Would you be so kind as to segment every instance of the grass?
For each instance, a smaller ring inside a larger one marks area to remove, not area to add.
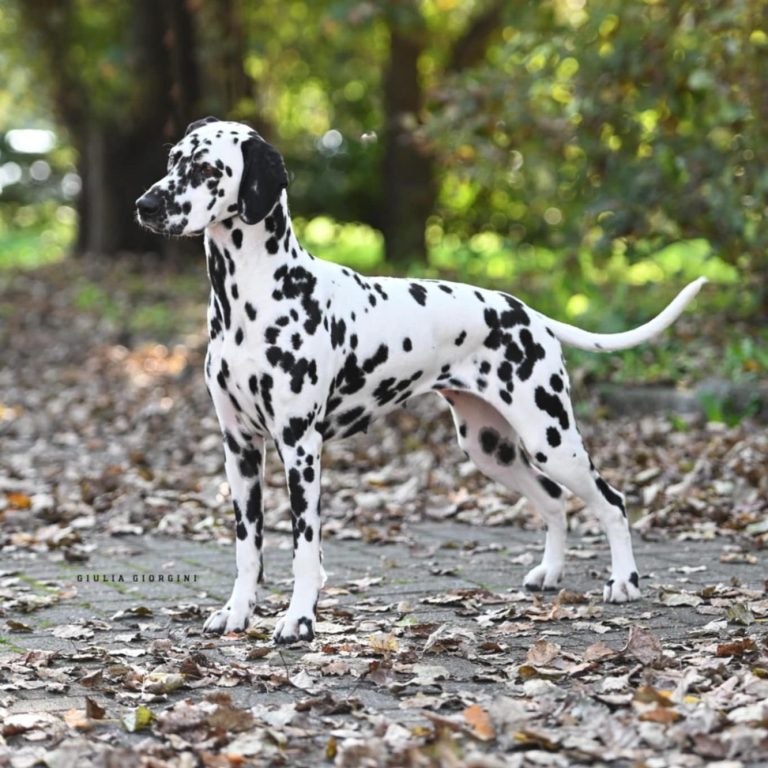
[[[9,638],[3,635],[0,635],[0,647],[4,648],[5,650],[10,651],[15,653],[24,654],[28,652],[28,649],[19,646],[15,643]]]

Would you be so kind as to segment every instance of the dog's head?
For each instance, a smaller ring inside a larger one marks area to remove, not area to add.
[[[210,224],[239,215],[246,224],[254,224],[264,219],[276,204],[289,181],[281,155],[255,131],[242,123],[220,121],[211,116],[190,124],[183,139],[170,150],[167,174],[136,201],[137,219],[141,225],[158,233],[172,235],[197,235]]]

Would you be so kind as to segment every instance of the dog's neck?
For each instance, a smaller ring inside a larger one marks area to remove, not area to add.
[[[252,322],[257,311],[273,299],[276,279],[282,280],[287,268],[307,267],[313,259],[300,245],[294,232],[288,209],[286,192],[282,191],[281,197],[265,219],[254,224],[246,224],[239,216],[209,225],[205,231],[205,249],[207,257],[207,270],[212,289],[209,319],[211,338],[215,338],[220,332],[231,330],[236,333],[238,328],[245,325],[243,315]]]
[[[300,247],[293,231],[287,200],[287,192],[283,190],[277,202],[265,218],[255,224],[246,224],[239,215],[209,225],[205,230],[206,251],[210,240],[223,253],[225,249],[238,264],[262,258],[269,259],[271,263],[276,263],[278,258],[286,254],[291,258],[291,248],[295,247],[298,251]]]

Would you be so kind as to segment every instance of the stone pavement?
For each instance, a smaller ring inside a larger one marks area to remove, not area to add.
[[[76,564],[21,557],[4,562],[0,583],[20,577],[32,594],[48,595],[51,585],[74,592],[67,598],[28,613],[6,612],[0,620],[0,656],[4,661],[26,650],[60,651],[72,655],[83,649],[83,671],[105,665],[92,651],[104,648],[119,664],[123,650],[146,650],[153,641],[170,639],[174,646],[204,642],[199,632],[207,612],[227,599],[234,572],[234,548],[166,537],[102,537],[88,563]],[[487,597],[490,609],[516,605],[516,593],[530,562],[539,557],[542,534],[506,527],[479,527],[450,522],[405,525],[397,543],[328,540],[323,544],[328,581],[320,607],[320,622],[330,620],[327,632],[320,623],[318,638],[310,648],[306,644],[278,650],[271,648],[267,637],[212,638],[203,644],[203,655],[221,662],[244,644],[264,646],[262,655],[246,664],[273,664],[293,675],[301,670],[303,655],[331,640],[338,642],[344,635],[343,617],[354,614],[358,636],[396,626],[435,624],[466,628],[482,642],[484,630],[468,607],[483,599],[479,589],[515,598],[509,603]],[[494,634],[493,641],[505,644],[509,664],[520,664],[535,638],[545,637],[578,654],[599,639],[616,650],[626,644],[629,624],[640,623],[663,641],[672,642],[713,619],[690,606],[668,607],[659,601],[660,592],[682,589],[693,593],[705,585],[737,582],[763,589],[764,565],[728,561],[735,544],[728,538],[707,541],[643,540],[635,534],[636,556],[643,575],[644,600],[630,605],[604,605],[598,600],[609,556],[603,540],[570,539],[568,590],[590,593],[592,613],[580,621],[549,621],[508,634]],[[265,555],[267,580],[261,593],[269,616],[254,618],[254,627],[270,631],[279,604],[290,594],[290,535],[274,533],[267,537]],[[75,683],[58,689],[13,689],[12,713],[82,709],[85,694],[106,705],[104,693]],[[444,654],[437,659],[450,673],[442,688],[445,695],[498,685],[480,656],[470,659]],[[347,675],[324,680],[336,697],[353,696],[382,713],[398,709],[400,701],[391,688]],[[292,689],[266,690],[240,685],[226,690],[238,705],[290,702],[298,691]],[[91,620],[92,637],[67,637],[63,627]],[[32,631],[9,631],[9,620],[19,621]],[[191,695],[188,689],[168,694],[170,702]],[[119,730],[117,738],[124,741],[137,737]],[[189,578],[188,582],[167,581],[169,575]],[[196,699],[207,693],[204,689],[191,692]],[[551,604],[553,594],[542,598]]]

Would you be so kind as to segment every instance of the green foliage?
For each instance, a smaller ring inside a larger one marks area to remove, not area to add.
[[[574,251],[585,248],[604,261],[611,258],[618,241],[634,261],[639,243],[654,250],[677,239],[706,238],[728,262],[752,271],[764,264],[768,235],[761,223],[768,186],[764,73],[768,64],[768,40],[762,3],[757,0],[705,3],[683,0],[632,2],[613,0],[587,5],[558,1],[530,5],[511,20],[483,65],[456,77],[437,94],[426,129],[446,167],[439,215],[444,231],[468,233],[486,228],[506,233],[515,240]]]
[[[70,249],[76,235],[76,223],[73,209],[55,202],[49,202],[25,205],[0,205],[0,270],[24,268],[31,269],[57,262],[64,258]]]
[[[731,398],[711,392],[703,392],[699,397],[699,401],[704,411],[707,421],[722,423],[732,427],[738,424],[745,419],[753,417],[760,411],[761,405],[760,398],[756,396],[745,406],[735,403]]]

